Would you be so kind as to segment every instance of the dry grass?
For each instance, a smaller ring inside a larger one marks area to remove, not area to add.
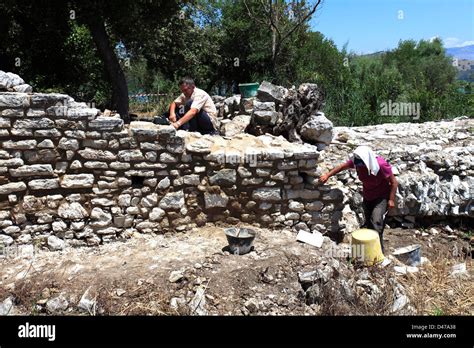
[[[10,296],[14,298],[15,305],[22,309],[21,310],[29,315],[37,315],[39,312],[36,307],[36,303],[42,298],[42,291],[47,288],[49,289],[52,297],[59,294],[59,284],[54,280],[46,280],[41,277],[35,277],[31,279],[24,279],[17,282],[14,289],[9,292],[2,288],[0,294],[0,298],[6,298]]]
[[[92,297],[96,300],[96,305],[97,311],[94,313],[86,313],[77,308],[77,303],[70,303],[70,307],[74,310],[63,313],[63,315],[175,315],[187,314],[185,308],[174,309],[169,305],[171,297],[167,291],[153,284],[147,283],[140,285],[125,283],[118,283],[114,282],[99,285],[94,292],[97,295]],[[42,297],[43,290],[47,288],[50,293],[50,298],[57,296],[66,289],[68,295],[75,293],[76,300],[81,298],[82,294],[78,289],[83,289],[87,286],[75,284],[75,289],[73,289],[65,283],[60,283],[55,279],[35,275],[27,279],[18,281],[12,291],[7,291],[3,288],[0,288],[0,298],[6,298],[12,295],[15,304],[21,311],[30,315],[47,314],[44,310],[39,311],[36,304]],[[118,288],[123,289],[127,291],[119,297],[116,292]]]
[[[474,287],[472,281],[472,276],[451,277],[452,266],[466,261],[468,270],[472,270],[469,260],[440,257],[430,264],[426,264],[419,268],[419,272],[396,276],[396,280],[404,287],[406,294],[410,300],[410,305],[415,311],[395,313],[397,315],[401,314],[432,315],[474,315]],[[382,269],[374,267],[370,269],[370,280],[382,290],[382,295],[370,298],[362,291],[357,291],[355,296],[349,296],[342,286],[337,281],[323,288],[324,300],[321,304],[321,315],[395,315],[391,312],[394,298],[394,288],[390,285],[393,281],[393,270]]]
[[[103,286],[99,289],[99,293],[97,299],[97,305],[101,310],[101,315],[150,315],[154,316],[167,315],[179,315],[186,314],[171,307],[170,305],[171,295],[165,290],[160,288],[153,284],[144,284],[126,289],[126,293],[120,297],[116,295],[115,290],[117,285],[107,287]],[[123,284],[117,287],[124,288]]]
[[[472,281],[472,273],[470,277],[450,277],[451,267],[458,263],[466,262],[468,271],[473,272],[469,260],[440,258],[432,261],[431,265],[423,265],[418,273],[414,273],[399,277],[399,281],[405,286],[412,303],[419,315],[474,315],[474,287]]]
[[[330,286],[323,286],[323,296],[324,300],[321,304],[321,315],[336,316],[359,315],[363,316],[392,315],[391,311],[393,303],[394,293],[393,288],[390,284],[391,275],[387,270],[376,267],[369,268],[370,280],[381,290],[381,294],[369,297],[366,291],[359,288],[350,295],[339,282],[332,283]],[[334,288],[332,285],[336,285]]]

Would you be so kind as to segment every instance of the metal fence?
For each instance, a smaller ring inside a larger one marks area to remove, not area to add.
[[[163,112],[167,108],[173,97],[173,95],[166,93],[138,93],[134,94],[129,94],[129,103],[132,111],[153,112]]]

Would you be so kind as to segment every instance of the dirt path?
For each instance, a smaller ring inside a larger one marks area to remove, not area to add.
[[[295,241],[294,233],[259,230],[259,235],[254,244],[254,250],[246,255],[232,255],[225,251],[227,244],[222,228],[208,227],[184,234],[164,235],[137,235],[124,243],[118,242],[92,248],[69,248],[60,252],[38,251],[33,258],[17,258],[3,261],[0,286],[5,290],[20,294],[32,301],[43,303],[50,298],[63,292],[70,303],[78,302],[88,287],[92,297],[102,298],[109,297],[109,303],[102,305],[103,310],[130,314],[136,312],[126,304],[128,298],[139,297],[135,304],[137,312],[141,312],[142,305],[137,305],[142,299],[144,293],[149,291],[149,296],[160,293],[157,312],[167,310],[165,303],[170,301],[172,296],[176,298],[185,297],[202,285],[207,285],[207,299],[211,301],[220,312],[231,314],[241,314],[240,308],[236,308],[236,301],[251,293],[251,288],[263,281],[263,293],[277,297],[279,291],[289,290],[297,296],[299,288],[296,272],[282,273],[287,269],[314,261],[321,251]],[[175,282],[170,281],[171,272],[178,272],[182,274],[182,279]],[[147,311],[155,311],[148,305]],[[228,294],[222,298],[222,293]]]
[[[259,229],[253,251],[245,255],[231,255],[226,250],[227,242],[222,228],[210,226],[185,233],[162,235],[135,234],[130,240],[108,244],[97,247],[69,248],[59,252],[37,251],[34,257],[19,257],[2,259],[0,274],[0,301],[12,294],[16,299],[15,310],[21,313],[104,314],[217,314],[226,315],[270,314],[315,315],[318,309],[305,304],[302,289],[297,277],[298,271],[314,269],[327,258],[327,251],[331,248],[337,248],[333,242],[326,238],[322,248],[318,249],[296,241],[294,232]],[[413,230],[388,229],[386,233],[387,248],[409,245],[416,241],[422,244],[423,255],[431,259],[442,254],[448,256],[453,243],[458,243],[460,250],[467,244],[460,240],[448,241],[441,235],[421,235]],[[96,306],[77,308],[82,299],[96,303]],[[348,262],[343,258],[339,258],[338,262]]]

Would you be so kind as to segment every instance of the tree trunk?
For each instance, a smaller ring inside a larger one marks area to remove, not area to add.
[[[272,27],[272,59],[275,60],[276,54],[276,31],[274,27]]]
[[[271,71],[274,78],[275,78],[276,69],[277,49],[277,32],[275,27],[276,26],[278,26],[278,1],[276,0],[273,5],[273,10],[271,14],[269,15],[274,16],[272,20],[275,26],[270,27],[272,30],[272,62]]]
[[[129,123],[130,121],[129,113],[128,88],[123,70],[122,69],[113,48],[110,43],[105,27],[104,21],[91,15],[92,18],[88,22],[88,26],[91,32],[94,41],[97,47],[100,56],[105,64],[106,70],[112,85],[112,107],[118,112],[125,123]]]
[[[272,30],[272,63],[271,70],[273,77],[277,81],[276,77],[278,65],[278,56],[280,52],[280,38],[281,40],[280,34],[277,30],[279,23],[279,18],[278,14],[281,9],[281,4],[278,3],[278,0],[269,0],[273,2],[273,12],[269,15],[273,16],[272,23],[273,23]]]

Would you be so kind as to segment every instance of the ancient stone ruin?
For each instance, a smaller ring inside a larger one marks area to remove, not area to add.
[[[345,161],[357,145],[370,145],[390,163],[399,183],[396,199],[396,209],[390,212],[389,220],[393,220],[407,228],[412,228],[418,225],[428,225],[440,222],[447,224],[454,222],[467,224],[471,223],[474,216],[474,145],[472,132],[474,121],[465,117],[461,117],[453,121],[429,122],[419,124],[409,123],[388,124],[362,127],[335,127],[334,131],[335,135],[333,144],[325,150],[323,167],[330,167],[337,163]],[[345,207],[343,212],[344,222],[349,225],[348,231],[357,227],[361,218],[354,219],[361,204],[361,185],[355,172],[351,171],[341,174],[333,187],[339,187],[344,194]]]
[[[112,314],[259,315],[348,315],[431,314],[416,300],[430,288],[430,297],[458,303],[457,313],[472,313],[471,286],[465,262],[459,263],[459,255],[473,255],[463,231],[455,222],[471,223],[474,216],[474,121],[465,117],[441,122],[387,124],[364,127],[335,127],[321,112],[323,101],[317,85],[305,84],[289,90],[263,82],[255,98],[213,97],[219,110],[221,136],[202,135],[141,121],[125,124],[118,116],[89,107],[63,94],[36,93],[15,74],[0,72],[0,247],[7,246],[1,275],[5,301],[0,298],[0,315],[32,313],[104,315]],[[355,171],[344,171],[321,186],[317,177],[347,159],[357,145],[368,145],[389,161],[400,184],[385,236],[389,243],[388,263],[370,269],[349,263],[351,253],[350,234],[362,224],[360,184]],[[226,240],[221,227],[252,226],[261,233],[254,243],[255,249],[244,255],[233,255],[225,250]],[[389,255],[396,248],[415,242],[423,247],[422,265],[414,268]],[[324,233],[320,247],[295,241],[299,230]],[[443,221],[434,228],[417,228],[425,222]],[[445,258],[450,253],[455,264],[447,267]],[[126,243],[106,243],[112,241],[134,236]],[[432,280],[445,282],[435,290]],[[72,248],[97,245],[101,248]]]
[[[452,121],[417,123],[386,124],[363,127],[334,127],[320,110],[324,104],[322,93],[316,84],[304,84],[288,89],[264,81],[259,89],[256,97],[246,99],[237,94],[228,98],[214,97],[219,109],[222,135],[231,137],[242,133],[282,135],[292,143],[313,144],[321,151],[319,171],[326,171],[347,160],[357,145],[370,145],[377,153],[389,161],[399,182],[396,209],[390,212],[389,220],[393,218],[403,226],[413,228],[417,220],[430,222],[449,219],[470,219],[474,217],[474,143],[472,137],[474,121],[465,117]],[[355,171],[338,174],[338,181],[334,180],[331,185],[340,189],[344,195],[344,206],[341,226],[344,232],[350,232],[357,228],[363,221],[361,209],[362,198],[360,194],[362,188]],[[313,175],[304,179],[310,184],[318,184]]]
[[[1,72],[0,77],[0,183],[0,239],[6,246],[15,243],[41,243],[57,250],[67,245],[94,245],[130,236],[135,231],[144,233],[186,230],[209,222],[231,224],[244,223],[274,228],[323,232],[338,238],[356,228],[360,222],[360,188],[354,173],[346,172],[333,185],[319,185],[317,177],[336,163],[346,160],[355,146],[363,144],[371,145],[392,164],[400,182],[397,209],[390,214],[401,223],[412,227],[417,217],[473,217],[473,148],[469,133],[470,120],[447,123],[386,125],[355,128],[333,127],[321,112],[322,100],[318,87],[312,83],[288,90],[263,82],[256,98],[241,99],[239,95],[228,98],[214,97],[219,109],[222,137],[204,136],[146,122],[133,122],[127,125],[116,115],[111,116],[63,94],[31,93],[31,88],[17,75]],[[391,148],[389,139],[406,139],[405,148]],[[420,144],[420,133],[430,138]],[[250,130],[264,135],[254,136],[245,132]]]
[[[293,144],[281,137],[269,135],[255,136],[243,134],[228,138],[204,136],[146,122],[133,122],[126,126],[118,116],[104,116],[99,110],[78,102],[63,94],[8,92],[0,92],[0,240],[7,245],[14,243],[38,243],[58,250],[67,245],[77,246],[98,244],[130,236],[135,231],[146,233],[172,230],[181,231],[210,222],[236,224],[240,222],[276,228],[285,228],[339,232],[343,197],[341,190],[306,182],[303,178],[316,177],[320,153],[317,147],[309,144]],[[22,81],[18,80],[2,88],[7,89]]]

